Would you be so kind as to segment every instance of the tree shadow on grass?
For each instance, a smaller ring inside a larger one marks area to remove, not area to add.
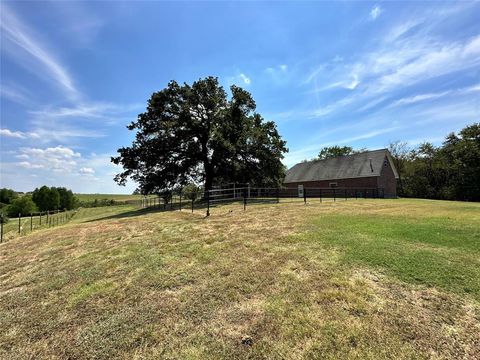
[[[118,219],[129,218],[146,215],[147,214],[168,212],[172,211],[176,211],[181,210],[177,203],[173,206],[167,205],[165,208],[162,206],[158,208],[142,208],[134,210],[126,211],[118,214],[101,217],[85,221],[86,222],[94,222],[103,220]],[[205,210],[207,206],[203,206],[199,204],[199,205],[194,206],[194,210]],[[182,210],[189,210],[192,208],[187,206],[182,206]]]

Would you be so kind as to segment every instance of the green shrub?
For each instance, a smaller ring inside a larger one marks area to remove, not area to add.
[[[12,203],[6,207],[7,216],[14,217],[18,216],[18,214],[27,215],[37,211],[37,207],[30,196],[26,195],[16,199],[12,201]]]

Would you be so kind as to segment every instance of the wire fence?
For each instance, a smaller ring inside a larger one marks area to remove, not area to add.
[[[277,203],[289,201],[301,201],[305,204],[310,201],[316,201],[320,202],[327,201],[336,201],[352,199],[376,199],[385,197],[384,189],[380,188],[305,188],[301,190],[294,188],[269,188],[234,187],[230,188],[219,188],[206,191],[188,192],[180,190],[170,192],[166,192],[156,197],[145,198],[139,201],[142,208],[154,208],[162,210],[182,210],[189,209],[193,212],[194,210],[205,209],[206,216],[210,216],[212,209],[223,204],[240,203],[245,211],[248,205],[263,203]]]
[[[15,235],[25,235],[39,229],[57,226],[67,223],[73,217],[77,210],[50,210],[52,211],[37,212],[28,214],[23,214],[19,213],[17,217],[10,218],[8,222],[4,222],[3,219],[0,219],[0,243],[5,241],[6,237],[11,237]]]
[[[307,203],[311,202],[338,201],[351,199],[384,198],[384,190],[380,188],[305,188],[301,189],[293,188],[271,188],[242,186],[244,187],[217,188],[205,191],[199,189],[190,191],[180,190],[161,193],[156,196],[150,195],[140,200],[129,200],[123,204],[137,206],[143,209],[155,209],[163,211],[186,210],[193,212],[197,210],[205,211],[205,215],[209,216],[214,208],[226,204],[237,204],[242,207],[244,211],[251,205],[259,204],[278,203],[292,201]],[[0,242],[5,241],[5,235],[23,235],[42,228],[49,228],[67,223],[75,214],[77,210],[56,210],[29,214],[19,214],[17,218],[12,218],[5,224],[1,220]]]

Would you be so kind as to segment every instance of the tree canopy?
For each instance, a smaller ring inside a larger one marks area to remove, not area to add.
[[[60,205],[60,197],[59,193],[56,188],[50,188],[44,185],[40,188],[35,189],[32,194],[32,198],[35,203],[40,211],[43,211],[59,209]]]
[[[389,148],[400,176],[399,195],[403,196],[439,199],[480,201],[480,123],[476,123],[462,129],[458,134],[452,133],[447,136],[442,146],[437,147],[427,142],[421,144],[415,148],[409,148],[407,144],[402,142],[391,143]]]
[[[57,187],[56,189],[59,194],[59,208],[62,209],[70,210],[74,208],[76,206],[77,200],[72,191],[64,187]]]
[[[124,171],[116,175],[115,181],[121,185],[125,184],[128,178],[134,180],[142,194],[161,192],[191,183],[203,184],[205,189],[209,189],[215,184],[231,182],[270,186],[280,185],[283,180],[285,169],[281,162],[283,155],[287,151],[286,144],[281,138],[273,121],[265,121],[256,111],[256,105],[250,93],[236,86],[230,88],[232,95],[229,100],[226,92],[215,77],[208,77],[189,84],[180,85],[172,80],[166,88],[153,94],[148,102],[146,112],[139,114],[137,120],[131,123],[127,128],[137,133],[131,146],[118,149],[119,156],[112,158],[112,162],[123,166]]]
[[[15,217],[21,214],[25,216],[37,211],[37,208],[35,204],[32,200],[31,196],[27,195],[14,199],[10,205],[8,205],[6,209],[8,216]]]
[[[40,211],[54,210],[59,209],[65,209],[70,210],[74,208],[77,204],[77,200],[72,191],[67,189],[64,187],[49,187],[44,185],[40,188],[35,189],[32,194],[32,198],[35,203]]]
[[[1,188],[0,191],[0,203],[3,204],[9,204],[15,199],[19,196],[18,195],[14,190],[5,188]]]
[[[354,150],[352,147],[348,146],[343,146],[333,145],[335,146],[326,147],[322,148],[318,155],[317,159],[321,160],[342,156],[350,155],[362,152],[366,151],[368,151],[364,148],[358,150]]]

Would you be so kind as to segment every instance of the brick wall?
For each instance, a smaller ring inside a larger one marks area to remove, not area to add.
[[[342,188],[377,188],[378,186],[377,177],[362,177],[360,178],[341,179],[335,180],[326,180],[316,181],[298,182],[285,184],[283,185],[289,188],[297,188],[299,184],[303,184],[305,188],[329,188],[331,183],[337,183],[337,187]]]
[[[383,167],[382,167],[381,176],[378,177],[378,187],[385,189],[385,197],[397,197],[396,190],[396,184],[397,180],[396,179],[392,168],[389,162],[385,156]]]
[[[336,187],[341,188],[361,189],[364,188],[380,188],[384,189],[384,195],[389,198],[396,197],[396,180],[392,169],[389,162],[387,160],[387,166],[384,165],[381,172],[381,176],[377,177],[366,177],[330,180],[313,181],[286,183],[283,185],[288,188],[298,188],[298,185],[302,184],[306,188],[331,188],[330,183],[337,183]]]

